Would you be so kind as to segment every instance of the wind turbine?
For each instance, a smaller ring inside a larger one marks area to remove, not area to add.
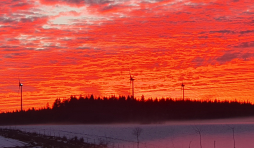
[[[183,91],[183,101],[184,99],[184,88],[185,84],[184,86],[183,81],[181,86]]]
[[[20,79],[19,82],[19,90],[21,87],[21,111],[23,111],[22,108],[22,88],[23,84],[21,82],[20,84]]]
[[[132,99],[134,99],[134,80],[135,80],[133,75],[132,77],[130,72],[130,84],[132,84]]]

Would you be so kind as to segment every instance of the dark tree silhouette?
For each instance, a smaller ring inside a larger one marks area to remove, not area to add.
[[[195,130],[195,132],[199,134],[200,142],[200,148],[202,148],[202,140],[201,129],[200,129],[196,127]]]
[[[192,100],[185,98],[185,100],[179,99],[166,98],[158,99],[159,98],[154,99],[150,98],[146,99],[142,96],[141,100],[133,99],[129,96],[125,97],[126,96],[97,97],[97,98],[92,95],[83,97],[81,95],[77,98],[76,96],[72,96],[68,99],[63,99],[57,98],[52,105],[51,109],[48,104],[46,107],[39,109],[34,109],[23,110],[23,112],[18,111],[6,112],[0,114],[0,125],[9,124],[25,124],[60,123],[103,123],[126,122],[124,123],[133,122],[146,123],[167,121],[172,120],[181,120],[204,119],[227,118],[235,117],[254,116],[254,105],[248,102],[226,101],[221,101],[217,100],[213,101],[209,100],[208,101]]]
[[[139,137],[142,131],[142,129],[138,127],[134,128],[132,133],[135,137],[136,135],[137,141],[137,148],[139,148]]]

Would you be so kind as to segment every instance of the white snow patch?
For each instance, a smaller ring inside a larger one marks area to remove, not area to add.
[[[16,140],[7,138],[0,136],[0,146],[1,148],[4,147],[12,147],[21,146],[25,146],[26,144],[26,143]]]

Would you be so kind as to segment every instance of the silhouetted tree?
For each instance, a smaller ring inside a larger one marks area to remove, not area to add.
[[[195,130],[197,134],[198,132],[200,139],[200,148],[202,148],[202,144],[201,137],[202,139],[201,134],[201,130],[200,129],[196,127]]]
[[[145,98],[143,94],[141,97],[141,101],[144,102],[145,100]]]
[[[234,148],[235,148],[235,134],[234,136],[235,132],[235,128],[230,126],[229,126],[232,131],[233,137],[233,142]]]
[[[139,148],[139,137],[142,131],[142,129],[138,127],[136,127],[135,129],[134,127],[132,134],[136,136],[137,140],[137,148]]]
[[[254,115],[254,105],[247,102],[243,103],[232,101],[191,100],[186,97],[184,101],[180,99],[165,98],[152,100],[152,98],[145,99],[144,95],[140,100],[132,100],[130,96],[120,96],[118,97],[114,96],[99,98],[92,95],[83,97],[70,96],[68,99],[63,99],[57,98],[54,102],[51,108],[29,109],[25,111],[21,112],[17,110],[16,111],[1,113],[0,116],[0,124],[38,124],[54,122],[59,123],[65,122],[68,123],[101,123],[124,122],[157,122],[170,120],[203,119],[227,118],[234,117],[250,116]]]
[[[53,104],[53,109],[58,108],[60,107],[61,103],[61,102],[60,98],[57,98]]]
[[[94,96],[92,94],[90,97],[90,100],[94,100]]]

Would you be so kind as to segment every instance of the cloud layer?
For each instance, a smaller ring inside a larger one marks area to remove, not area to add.
[[[253,75],[254,53],[254,22],[253,18],[254,6],[251,1],[241,0],[228,0],[224,1],[212,0],[135,0],[43,0],[38,1],[32,0],[0,1],[0,73],[0,93],[1,99],[0,110],[3,111],[19,109],[19,93],[18,82],[19,78],[24,84],[24,108],[39,107],[45,106],[47,102],[51,103],[57,98],[63,98],[72,95],[82,95],[93,94],[97,96],[130,95],[129,70],[135,76],[135,95],[139,98],[142,94],[146,97],[163,97],[182,98],[180,85],[183,81],[186,86],[186,97],[193,99],[218,99],[225,100],[254,101],[251,87],[254,83]]]

